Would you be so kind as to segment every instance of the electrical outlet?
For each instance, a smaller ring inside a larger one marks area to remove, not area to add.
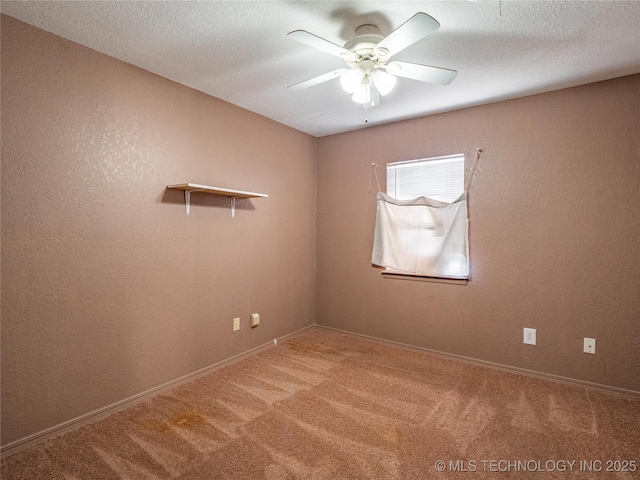
[[[258,313],[255,313],[251,315],[251,328],[254,328],[258,326],[260,321],[260,317]]]
[[[524,328],[524,334],[523,343],[525,344],[536,345],[536,329],[528,328]]]
[[[584,338],[584,344],[583,351],[584,353],[595,354],[595,349],[596,339],[588,338]]]
[[[240,330],[240,318],[235,318],[233,321],[233,330],[234,332]]]

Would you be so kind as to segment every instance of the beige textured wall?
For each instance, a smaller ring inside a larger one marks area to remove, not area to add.
[[[136,394],[313,323],[316,317],[316,139],[264,118],[3,16],[2,36],[2,445]],[[317,286],[318,324],[504,364],[640,391],[639,170],[640,75],[586,86],[318,139]],[[385,162],[461,152],[471,154],[477,146],[485,149],[470,195],[472,279],[467,286],[386,280],[370,264],[376,192],[368,193],[368,164],[376,161],[383,184]],[[165,191],[165,185],[190,181],[264,192],[271,197],[240,202],[232,220],[227,198],[193,194],[191,215],[185,215],[181,192]],[[538,346],[522,346],[522,327],[538,328]],[[581,354],[584,335],[597,338],[597,355]],[[248,316],[257,310],[263,319],[259,329],[248,330]],[[231,318],[242,317],[242,332],[231,333]]]
[[[27,25],[3,15],[2,19],[2,441],[3,445],[172,380],[315,322],[315,138]],[[181,191],[165,191],[166,184],[194,182],[268,193],[269,199],[239,200],[235,218],[231,218],[228,198],[193,194],[190,216],[186,215]],[[248,329],[249,315],[257,311],[262,317],[258,329]],[[232,334],[232,318],[242,317],[242,331]]]
[[[318,324],[469,357],[632,390],[640,391],[640,153],[640,74],[605,82],[318,139],[318,223],[317,318]],[[375,191],[368,193],[368,166],[375,161],[384,187],[386,162],[458,153],[472,154],[477,146],[485,149],[469,195],[470,225],[471,281],[465,286],[383,279],[379,270],[370,264],[375,216]],[[537,328],[537,347],[522,344],[523,327]],[[596,355],[582,354],[583,337],[597,338]]]

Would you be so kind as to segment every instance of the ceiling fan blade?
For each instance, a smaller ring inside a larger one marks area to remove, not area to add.
[[[287,88],[294,90],[304,89],[309,87],[314,86],[338,77],[344,73],[349,69],[338,69],[310,79],[290,86]]]
[[[296,30],[287,34],[287,36],[299,42],[334,55],[342,58],[346,56],[349,57],[355,57],[355,54],[349,50],[313,34],[303,30]]]
[[[375,53],[381,56],[390,57],[416,42],[438,29],[440,25],[434,18],[422,12],[419,12],[404,23],[385,38],[375,48]]]
[[[386,72],[396,76],[442,85],[447,85],[451,83],[457,75],[457,71],[438,67],[396,61],[389,63],[386,67]]]

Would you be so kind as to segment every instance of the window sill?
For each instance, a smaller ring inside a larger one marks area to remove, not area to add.
[[[417,281],[439,283],[458,285],[465,285],[468,283],[468,279],[459,279],[439,277],[431,277],[399,273],[387,272],[382,272],[381,274],[383,278],[390,279]]]

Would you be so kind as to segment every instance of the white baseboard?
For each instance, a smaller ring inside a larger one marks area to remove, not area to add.
[[[263,351],[276,345],[277,341],[283,340],[300,334],[316,326],[313,324],[274,340],[246,351],[163,384],[122,400],[41,431],[22,438],[0,447],[0,453],[2,457],[12,454],[32,444],[65,432],[69,430],[94,421],[155,395],[202,376]]]
[[[359,337],[371,341],[389,344],[409,349],[428,353],[461,361],[468,363],[486,366],[492,368],[537,378],[571,385],[575,385],[607,392],[621,394],[636,397],[640,397],[640,391],[633,390],[585,381],[537,371],[464,356],[440,351],[436,350],[384,339],[326,326],[316,324],[315,327],[332,331],[343,334]]]

